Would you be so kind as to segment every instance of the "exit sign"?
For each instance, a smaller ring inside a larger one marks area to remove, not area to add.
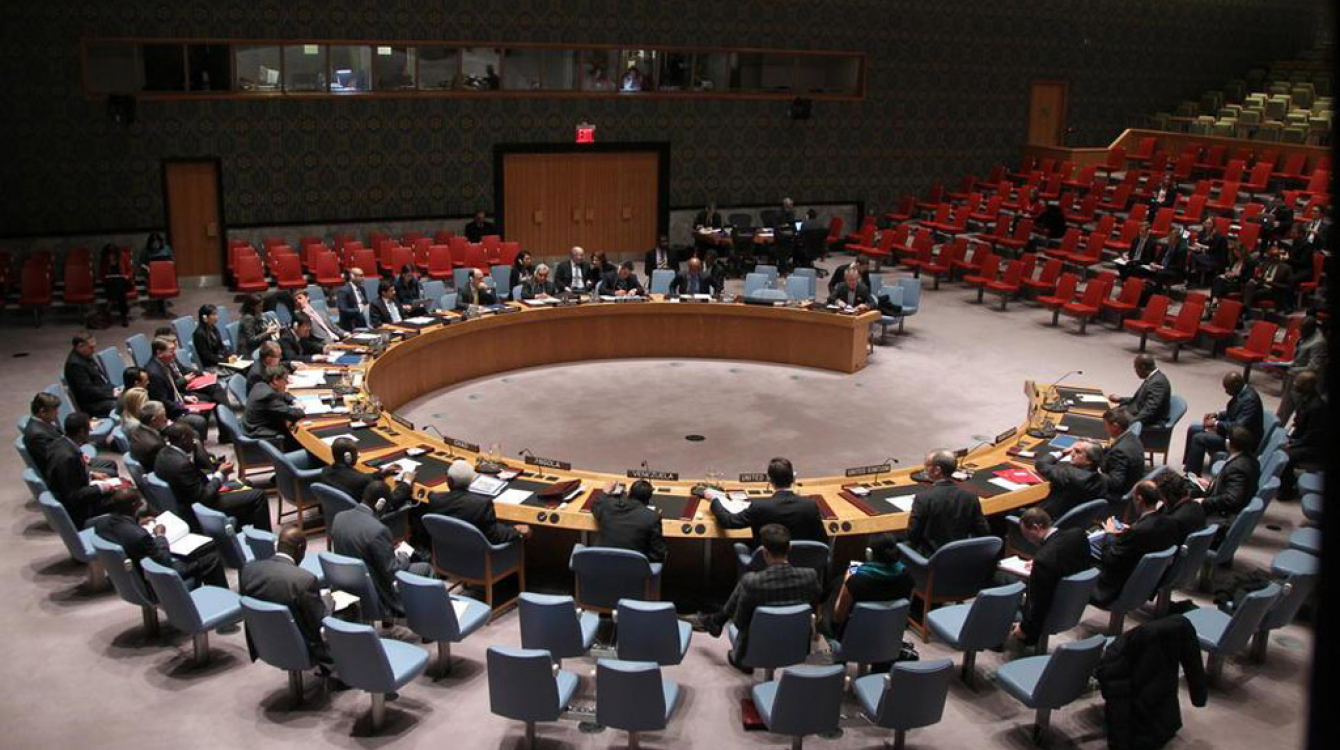
[[[584,122],[576,125],[575,136],[575,142],[581,144],[591,144],[595,142],[595,125]]]

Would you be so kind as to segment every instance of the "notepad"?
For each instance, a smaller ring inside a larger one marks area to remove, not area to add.
[[[506,482],[491,476],[480,474],[471,483],[468,488],[470,492],[491,496],[496,496],[506,488]]]
[[[192,533],[186,522],[168,510],[155,517],[155,524],[164,526],[164,535],[168,542],[171,553],[183,556],[188,556],[201,547],[211,541],[209,537]]]
[[[468,610],[469,606],[468,602],[452,598],[451,602],[453,611],[458,623],[459,623]]]
[[[558,304],[558,300],[555,298],[535,298],[531,299],[526,299],[522,300],[523,304],[533,307]]]
[[[1031,575],[1031,568],[1032,562],[1024,559],[1016,555],[1002,559],[998,563],[998,569],[1003,572],[1020,577],[1027,578]]]
[[[502,492],[493,499],[495,503],[507,505],[520,505],[534,495],[532,491],[514,488]]]
[[[902,495],[885,499],[887,501],[901,512],[910,513],[915,499],[915,495]]]
[[[249,368],[253,364],[253,360],[240,359],[235,360],[220,362],[220,366],[239,371],[243,371]]]
[[[724,499],[720,499],[720,503],[724,509],[733,514],[737,514],[744,511],[749,505],[748,500],[737,500],[728,497]]]
[[[305,414],[309,416],[330,413],[333,409],[318,397],[312,396],[303,396],[296,399],[296,405],[303,410]]]
[[[1027,487],[1029,485],[1011,481],[1002,477],[994,477],[988,480],[988,483],[1001,488],[1008,492],[1016,491]]]
[[[1108,400],[1105,396],[1097,394],[1082,393],[1075,396],[1076,400],[1082,403],[1103,404],[1107,404]]]
[[[404,320],[403,322],[415,325],[429,325],[438,322],[436,318],[427,316],[418,316]]]
[[[328,590],[323,590],[323,593],[330,596],[333,603],[332,608],[333,612],[340,612],[360,602],[359,597],[341,590]]]

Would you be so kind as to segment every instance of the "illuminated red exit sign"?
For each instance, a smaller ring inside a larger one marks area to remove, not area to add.
[[[575,142],[581,144],[590,144],[595,142],[595,133],[596,127],[592,124],[583,121],[576,126],[575,135]]]

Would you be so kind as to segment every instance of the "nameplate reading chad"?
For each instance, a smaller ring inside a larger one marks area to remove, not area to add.
[[[852,477],[883,473],[891,471],[891,464],[886,462],[878,465],[870,465],[849,468],[845,470],[845,477]]]
[[[524,458],[526,464],[566,471],[571,469],[570,463],[542,457],[529,455]]]
[[[765,483],[769,481],[768,475],[765,473],[741,473],[738,480],[743,483]]]
[[[680,475],[676,472],[664,471],[638,468],[640,469],[630,469],[626,471],[627,478],[662,481],[678,481]]]
[[[442,437],[444,442],[451,446],[465,451],[477,453],[480,452],[480,446],[475,444],[447,436]]]

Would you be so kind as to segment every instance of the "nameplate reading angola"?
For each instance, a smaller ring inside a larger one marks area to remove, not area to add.
[[[555,469],[564,471],[571,470],[571,465],[570,463],[542,457],[528,455],[524,458],[526,464]]]

